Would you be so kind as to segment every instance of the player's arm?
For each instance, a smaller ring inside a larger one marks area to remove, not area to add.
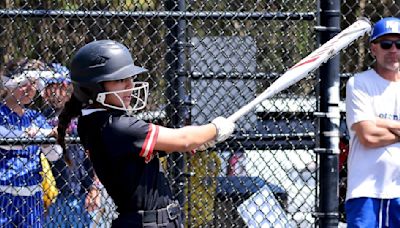
[[[366,146],[364,147],[374,148],[386,146],[395,143],[400,142],[400,137],[393,133],[393,129],[400,129],[400,122],[391,120],[376,118],[376,122],[372,121],[361,121],[352,125],[352,128],[359,139],[362,145]]]
[[[199,126],[188,126],[176,129],[167,128],[163,127],[159,127],[158,137],[154,148],[156,150],[168,152],[180,151],[187,152],[192,151],[196,149],[204,150],[212,146],[216,143],[224,141],[233,133],[235,127],[235,123],[223,117],[216,117],[212,122],[212,123]]]
[[[212,124],[205,124],[207,125],[195,126],[187,126],[180,128],[176,129],[161,127],[160,125],[157,141],[155,145],[155,150],[164,151],[168,153],[176,151],[190,151],[197,148],[203,144],[214,139],[215,139],[217,132],[216,127]]]

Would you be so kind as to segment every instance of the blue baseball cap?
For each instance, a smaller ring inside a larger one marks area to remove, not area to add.
[[[380,37],[385,35],[392,34],[400,35],[400,19],[395,17],[386,17],[388,18],[384,18],[375,23],[372,33],[371,37],[370,38],[370,42],[372,42]]]
[[[59,63],[52,63],[51,62],[50,67],[54,73],[51,76],[43,78],[46,85],[51,84],[57,83],[61,83],[65,82],[67,83],[71,83],[70,74],[70,73],[67,67],[64,66]]]

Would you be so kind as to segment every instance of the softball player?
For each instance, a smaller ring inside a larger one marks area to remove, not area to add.
[[[134,65],[131,55],[125,45],[109,40],[102,40],[89,43],[80,49],[72,59],[70,69],[74,90],[73,95],[59,116],[58,139],[59,144],[64,146],[65,131],[71,119],[79,115],[78,131],[82,144],[89,154],[97,175],[116,204],[119,217],[113,221],[113,227],[182,227],[180,207],[178,203],[173,200],[170,187],[159,162],[159,150],[168,153],[175,151],[191,151],[200,147],[204,149],[216,142],[221,142],[228,138],[234,130],[234,123],[222,117],[215,118],[211,124],[199,126],[188,126],[176,129],[167,128],[142,121],[128,114],[141,109],[145,107],[147,100],[148,82],[135,82],[135,76],[148,70]]]
[[[0,227],[42,227],[43,206],[41,182],[42,182],[40,156],[42,150],[49,160],[55,160],[58,156],[48,155],[54,152],[50,146],[41,148],[37,145],[23,146],[11,145],[9,146],[0,146]],[[4,103],[0,103],[0,133],[1,137],[22,137],[45,136],[51,133],[51,127],[47,123],[45,117],[36,111],[26,108],[25,105],[30,104],[33,100],[36,94],[37,80],[43,72],[38,61],[21,60],[9,63],[2,77],[3,84],[5,91]]]

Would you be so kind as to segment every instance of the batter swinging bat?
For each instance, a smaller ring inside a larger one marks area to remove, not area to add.
[[[319,67],[323,63],[327,61],[338,53],[342,49],[348,46],[355,40],[371,30],[371,22],[366,18],[361,18],[344,30],[335,36],[292,67],[282,75],[275,81],[262,93],[249,103],[241,108],[229,117],[227,118],[233,122],[234,122],[247,113],[258,104],[264,100],[276,94],[294,84],[308,75],[309,72]]]

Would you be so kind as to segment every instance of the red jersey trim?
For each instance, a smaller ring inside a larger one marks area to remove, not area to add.
[[[153,156],[153,151],[155,144],[156,143],[159,131],[159,126],[153,124],[149,124],[149,129],[144,142],[142,146],[142,149],[138,156],[140,156],[145,158],[146,163],[150,161]]]

